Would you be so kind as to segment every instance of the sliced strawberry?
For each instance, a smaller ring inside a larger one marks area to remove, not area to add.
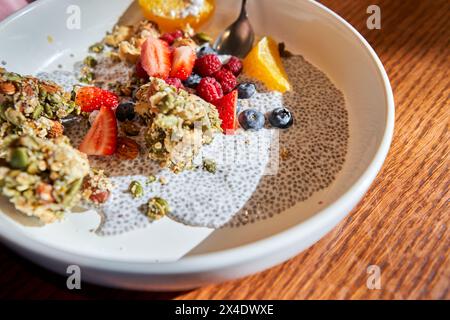
[[[79,147],[80,151],[89,155],[111,155],[116,151],[117,137],[117,124],[114,112],[111,108],[103,106],[85,137]]]
[[[171,62],[169,45],[164,41],[150,36],[143,44],[141,48],[141,63],[143,68],[149,76],[154,77],[165,79],[169,76],[171,66]]]
[[[196,54],[192,48],[188,46],[182,46],[176,48],[173,53],[172,62],[172,68],[170,73],[170,77],[174,78],[178,78],[183,81],[187,79],[191,74],[193,70],[195,63],[196,58]]]
[[[75,100],[76,104],[80,106],[82,112],[91,112],[100,109],[101,106],[105,106],[109,108],[114,109],[118,106],[119,100],[117,96],[113,93],[109,91],[96,87],[82,87],[77,91]]]
[[[238,91],[234,90],[226,95],[222,98],[213,102],[219,112],[219,116],[222,121],[222,128],[225,134],[234,134],[236,127],[236,113],[238,98]]]

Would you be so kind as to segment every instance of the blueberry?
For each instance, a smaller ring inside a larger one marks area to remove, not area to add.
[[[293,123],[293,117],[290,111],[284,108],[275,108],[269,115],[269,121],[272,126],[275,127],[283,129],[289,128]]]
[[[252,97],[256,92],[256,88],[254,84],[252,83],[240,83],[237,88],[238,90],[238,98],[241,99],[248,99]]]
[[[238,117],[239,122],[242,128],[246,130],[252,130],[256,131],[261,129],[264,126],[265,120],[264,114],[256,110],[252,109],[247,109],[240,113]]]
[[[200,58],[204,56],[204,55],[213,54],[217,54],[217,52],[208,44],[204,45],[202,45],[197,51],[197,58]]]
[[[200,75],[193,73],[189,76],[190,77],[183,82],[183,83],[186,87],[193,88],[197,87],[201,80],[202,79]]]
[[[118,105],[116,112],[116,117],[119,121],[132,120],[135,118],[134,103],[130,102],[125,102]]]

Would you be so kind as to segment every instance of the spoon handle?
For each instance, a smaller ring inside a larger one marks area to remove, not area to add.
[[[241,9],[240,18],[245,16],[245,17],[247,16],[246,7],[247,0],[242,0],[242,4]]]

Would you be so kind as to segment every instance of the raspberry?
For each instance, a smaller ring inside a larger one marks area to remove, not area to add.
[[[197,93],[200,97],[209,102],[211,102],[222,98],[223,96],[223,92],[220,84],[214,78],[208,77],[206,77],[202,79],[197,87]]]
[[[164,81],[168,84],[178,89],[184,88],[183,87],[183,85],[180,79],[176,78],[168,78]]]
[[[224,94],[226,94],[230,92],[236,87],[237,83],[237,82],[236,78],[232,72],[226,69],[222,69],[218,71],[213,75],[215,79],[219,82],[222,88]]]
[[[223,67],[229,70],[236,76],[237,76],[242,72],[243,66],[243,65],[240,59],[236,57],[232,56],[229,60]]]
[[[176,39],[183,37],[183,33],[181,30],[177,30],[177,31],[169,33],[166,33],[161,36],[160,39],[167,42],[170,45],[172,45]]]
[[[220,60],[217,55],[211,54],[209,54],[197,59],[195,65],[195,70],[196,68],[198,74],[202,76],[210,76],[220,69],[222,66],[222,64]]]
[[[170,45],[172,45],[175,40],[175,39],[172,34],[168,33],[163,34],[160,38],[162,40],[166,42]]]

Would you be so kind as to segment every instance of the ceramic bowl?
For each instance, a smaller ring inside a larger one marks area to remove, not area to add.
[[[344,93],[348,109],[350,135],[347,158],[343,168],[332,185],[303,202],[293,203],[290,209],[272,218],[237,228],[223,228],[218,230],[190,227],[166,219],[154,226],[113,237],[100,237],[90,231],[100,222],[96,213],[69,214],[63,222],[40,227],[32,226],[3,200],[0,206],[0,239],[14,250],[38,264],[61,274],[66,274],[68,265],[79,265],[82,271],[82,280],[108,286],[147,290],[181,290],[241,277],[263,270],[291,258],[315,243],[341,221],[363,197],[383,164],[391,142],[394,124],[394,102],[389,80],[379,58],[363,37],[346,21],[322,5],[313,1],[277,0],[249,1],[249,10],[253,27],[259,35],[267,34],[280,41],[284,41],[290,50],[303,55],[309,61],[325,72],[338,88]],[[88,46],[102,38],[132,2],[123,0],[39,0],[0,23],[0,60],[5,61],[9,70],[29,75],[61,68],[70,70],[74,62],[82,59]],[[218,1],[216,14],[206,27],[216,32],[227,26],[238,14],[240,0]],[[68,29],[66,23],[73,10],[72,4],[81,9],[81,29]]]

